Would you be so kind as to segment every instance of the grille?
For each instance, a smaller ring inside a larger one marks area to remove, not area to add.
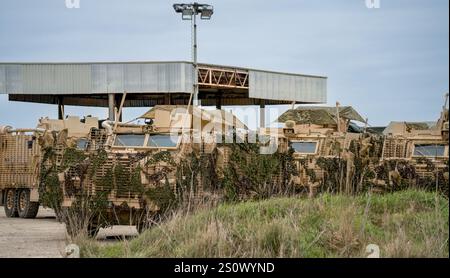
[[[90,130],[89,137],[87,149],[91,151],[94,150],[96,150],[103,149],[107,139],[107,135],[106,130],[102,129],[94,129],[96,128]]]
[[[37,182],[39,170],[38,165],[40,150],[40,148],[36,140],[34,140],[32,135],[19,134],[17,135],[5,134],[0,136],[0,187],[19,186],[31,186],[38,183]]]
[[[401,139],[387,138],[386,138],[384,142],[383,153],[383,158],[404,158],[406,155],[406,140]]]
[[[99,167],[95,173],[95,177],[90,186],[93,193],[104,191],[112,193],[112,197],[121,198],[134,198],[138,193],[138,188],[132,184],[132,176],[136,166],[130,160],[127,156],[114,154],[110,154],[105,162]]]

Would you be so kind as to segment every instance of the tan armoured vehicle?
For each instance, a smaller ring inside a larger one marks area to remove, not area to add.
[[[448,180],[449,144],[449,111],[447,107],[448,94],[447,93],[445,103],[442,109],[441,114],[438,120],[434,122],[391,122],[383,132],[384,137],[384,141],[381,160],[386,162],[393,161],[393,165],[398,161],[404,161],[415,167],[415,172],[422,181],[438,178],[437,184],[440,179],[447,184]]]
[[[320,190],[348,193],[356,193],[368,188],[377,191],[393,190],[400,189],[406,186],[417,186],[426,187],[430,184],[443,185],[439,190],[448,192],[444,184],[448,183],[448,161],[449,157],[448,130],[448,110],[445,105],[438,121],[431,123],[425,122],[421,123],[393,122],[379,133],[370,132],[370,127],[359,128],[354,121],[364,123],[363,119],[352,107],[301,107],[289,110],[279,117],[278,122],[285,122],[285,128],[279,129],[280,137],[287,140],[285,149],[292,148],[298,171],[298,175],[293,180],[299,187],[312,194]]]
[[[0,126],[0,204],[4,205],[5,212],[7,217],[11,217],[34,218],[38,211],[39,205],[42,200],[39,188],[40,184],[40,178],[41,164],[43,152],[42,144],[46,141],[64,141],[59,148],[60,149],[72,140],[73,141],[80,137],[86,136],[91,128],[98,126],[98,119],[88,117],[81,122],[78,117],[69,117],[64,120],[53,120],[46,118],[40,119],[36,128],[32,129],[14,129],[9,126]],[[59,133],[60,137],[56,138],[56,133]],[[66,131],[61,133],[62,129]],[[64,136],[63,140],[60,136]]]
[[[187,110],[185,106],[166,105],[168,106],[156,106],[140,117],[144,123],[127,123],[108,121],[103,121],[100,128],[93,128],[85,138],[79,138],[77,146],[84,146],[76,150],[75,159],[69,159],[67,152],[72,153],[73,149],[67,149],[61,164],[67,164],[57,174],[63,190],[62,211],[85,211],[88,232],[93,236],[102,227],[114,225],[136,225],[140,231],[156,213],[163,211],[173,202],[177,194],[182,194],[179,190],[180,186],[188,187],[188,191],[195,185],[196,195],[200,195],[202,178],[198,173],[189,172],[189,164],[185,173],[181,165],[191,162],[185,159],[194,153],[199,154],[217,151],[217,146],[212,137],[217,136],[219,130],[228,130],[237,127],[245,127],[236,117],[222,110],[209,111],[197,108]],[[77,226],[69,220],[65,222],[69,233],[76,232]],[[223,163],[223,155],[218,155],[216,163]],[[86,202],[90,203],[89,207],[83,206]],[[196,141],[196,136],[200,136],[201,140]]]
[[[279,137],[286,140],[285,150],[292,148],[298,174],[294,179],[295,185],[312,195],[328,181],[331,187],[327,189],[337,192],[352,193],[359,190],[360,185],[349,179],[354,168],[355,155],[350,151],[356,142],[365,147],[359,150],[363,152],[370,152],[369,156],[374,156],[377,150],[373,145],[373,138],[364,135],[361,130],[355,130],[354,122],[366,123],[359,113],[350,106],[327,107],[319,106],[301,106],[284,112],[277,120],[286,125],[279,129]],[[340,176],[336,178],[331,172],[335,172]]]

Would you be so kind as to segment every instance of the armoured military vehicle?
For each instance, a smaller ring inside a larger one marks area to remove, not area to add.
[[[224,130],[232,130],[238,127],[245,128],[244,124],[231,114],[221,110],[209,111],[190,107],[188,112],[185,106],[167,105],[169,106],[156,106],[140,117],[144,123],[127,123],[108,121],[103,121],[100,128],[92,128],[86,137],[77,139],[76,149],[67,148],[59,165],[64,165],[57,170],[58,181],[62,187],[62,201],[61,208],[63,212],[73,210],[77,212],[85,209],[88,215],[88,230],[91,235],[95,234],[99,227],[114,225],[136,225],[140,231],[156,213],[165,209],[178,193],[177,185],[188,180],[191,186],[202,184],[202,176],[195,173],[184,173],[179,166],[185,158],[194,153],[199,154],[218,151],[214,138]],[[216,156],[215,165],[223,165],[223,150],[221,155]],[[66,223],[69,233],[75,224],[69,218]],[[89,207],[83,206],[87,199],[90,203]]]
[[[449,111],[447,107],[448,95],[447,93],[445,102],[438,120],[434,122],[391,122],[383,132],[384,138],[381,162],[384,162],[393,164],[397,173],[401,165],[397,162],[406,162],[414,167],[415,174],[424,182],[434,181],[437,187],[441,183],[448,183],[449,175]]]
[[[250,134],[246,126],[233,115],[222,110],[205,110],[195,107],[169,105],[156,106],[140,117],[141,123],[127,123],[104,120],[88,117],[84,119],[69,117],[65,120],[41,119],[36,129],[22,130],[3,126],[0,130],[0,187],[7,216],[35,217],[39,203],[45,202],[53,207],[65,222],[69,233],[74,233],[84,225],[92,236],[101,227],[120,224],[137,225],[140,230],[159,212],[163,211],[181,194],[188,192],[189,198],[202,195],[203,184],[216,182],[210,176],[196,173],[206,167],[191,167],[193,163],[207,163],[214,170],[213,176],[223,181],[231,160],[236,160],[235,145],[220,144],[222,138],[232,138],[233,143],[242,130],[241,142],[247,142]],[[281,153],[292,153],[295,171],[285,171],[290,165],[271,161],[253,162],[258,168],[262,163],[286,168],[281,171],[273,171],[273,175],[284,174],[289,177],[268,177],[272,180],[264,185],[263,192],[272,192],[265,187],[280,184],[296,184],[295,192],[304,191],[311,195],[319,191],[328,191],[352,194],[360,192],[368,188],[385,190],[405,183],[416,185],[419,178],[430,177],[448,181],[448,110],[445,104],[440,119],[431,125],[423,123],[392,123],[381,133],[373,133],[364,120],[352,107],[315,107],[303,106],[289,110],[277,119],[285,124],[283,128],[269,128],[258,131],[268,137],[276,137],[278,145],[269,156],[275,159],[289,160],[290,156],[276,156]],[[251,182],[245,174],[256,170],[240,166],[262,158],[261,156],[246,157],[250,152],[245,152],[237,158],[244,164],[234,163],[234,174],[240,176],[233,180],[244,187],[253,182],[253,186],[246,189],[259,191],[258,185],[259,177]],[[206,154],[211,154],[207,160],[200,160]],[[365,127],[358,127],[354,122],[361,122]],[[178,190],[184,187],[184,193]]]
[[[359,152],[370,152],[369,156],[376,156],[377,149],[374,145],[375,137],[365,135],[352,121],[366,122],[359,113],[351,107],[347,106],[328,107],[318,106],[303,106],[287,111],[278,118],[278,122],[282,122],[286,125],[279,130],[279,137],[286,140],[284,151],[290,148],[294,151],[293,156],[295,160],[298,173],[294,180],[298,187],[303,188],[311,195],[315,193],[328,182],[333,191],[352,193],[357,190],[359,185],[350,180],[350,173],[354,171],[353,163],[356,155],[350,151],[356,143],[364,147]]]
[[[98,120],[89,116],[81,121],[78,117],[69,117],[64,120],[53,120],[46,118],[41,118],[38,123],[37,127],[32,129],[15,129],[9,126],[4,126],[0,127],[0,203],[4,205],[6,216],[11,217],[34,218],[37,214],[42,197],[39,190],[41,169],[41,164],[43,152],[43,145],[51,143],[59,146],[54,150],[60,152],[63,147],[79,138],[87,135],[91,128],[98,127]]]
[[[435,122],[391,122],[383,132],[386,138],[383,148],[383,159],[400,158],[408,158],[416,161],[423,157],[428,157],[438,164],[443,163],[448,155],[448,133],[449,117],[448,109],[444,109],[441,114],[441,117]]]
[[[304,106],[289,110],[279,117],[278,121],[285,124],[284,128],[278,129],[279,137],[286,142],[283,151],[293,148],[298,175],[293,178],[296,184],[312,195],[317,191],[324,190],[349,194],[359,192],[369,187],[376,191],[394,190],[406,186],[422,186],[426,183],[444,184],[448,182],[448,110],[445,103],[440,117],[438,121],[431,123],[391,122],[380,134],[367,127],[364,119],[351,107],[312,107]],[[364,124],[363,128],[356,126],[355,121]],[[443,190],[448,192],[448,185]]]

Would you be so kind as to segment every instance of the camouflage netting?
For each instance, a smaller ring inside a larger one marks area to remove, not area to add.
[[[234,144],[225,147],[231,148],[230,160],[224,171],[224,176],[222,184],[226,200],[235,201],[250,199],[262,199],[280,195],[289,195],[295,193],[292,177],[297,175],[297,170],[294,163],[293,154],[293,149],[289,149],[287,153],[278,152],[269,155],[265,154],[260,154],[259,144],[252,144],[245,143],[241,144]]]
[[[371,136],[361,140],[351,140],[349,151],[343,150],[337,157],[324,157],[312,158],[318,168],[310,168],[308,163],[308,158],[300,161],[301,166],[309,177],[309,182],[303,186],[315,185],[315,189],[319,192],[354,194],[360,194],[369,190],[377,192],[391,192],[413,187],[431,191],[437,191],[448,197],[449,188],[448,181],[448,159],[446,162],[446,167],[442,169],[437,169],[431,160],[424,158],[419,159],[418,164],[426,164],[427,175],[419,174],[415,166],[410,161],[403,159],[391,159],[380,162],[383,141],[381,137]],[[321,177],[316,177],[319,172],[323,174]]]
[[[317,192],[343,193],[348,194],[357,194],[366,191],[373,186],[373,180],[376,176],[373,169],[381,155],[382,146],[382,142],[379,137],[372,136],[357,140],[352,140],[350,144],[349,150],[338,150],[337,156],[333,157],[322,157],[314,158],[315,168],[309,168],[310,163],[305,159],[300,163],[309,177],[309,183],[314,184]],[[317,177],[317,173],[322,173],[321,177]]]
[[[405,124],[408,130],[412,129],[413,130],[427,130],[431,127],[430,126],[428,123],[424,122],[405,122]]]
[[[69,145],[64,146],[58,138],[57,134],[51,134],[45,144],[40,174],[40,191],[44,205],[54,208],[61,219],[74,229],[91,229],[125,222],[116,214],[108,214],[106,210],[116,210],[129,211],[129,221],[141,223],[145,220],[157,220],[165,212],[184,206],[190,209],[206,198],[215,202],[227,201],[232,202],[253,199],[263,199],[275,196],[298,194],[304,192],[325,192],[349,194],[358,194],[372,190],[383,192],[401,190],[408,187],[414,187],[435,190],[448,194],[448,159],[445,169],[436,169],[432,162],[424,158],[418,163],[426,166],[429,173],[425,176],[418,174],[416,168],[405,159],[391,160],[380,162],[383,145],[383,137],[365,134],[359,139],[352,140],[347,150],[336,140],[328,142],[331,151],[325,155],[308,157],[300,160],[294,157],[294,150],[290,148],[270,155],[259,154],[261,143],[243,143],[219,144],[212,152],[206,153],[194,147],[181,155],[178,151],[146,151],[127,153],[106,152],[103,148],[88,152],[78,150]],[[137,214],[125,201],[119,206],[111,204],[111,196],[120,196],[127,200],[137,200],[147,210]],[[72,205],[64,211],[60,208],[63,197],[73,198]],[[218,164],[219,155],[223,156],[224,163]],[[300,178],[306,174],[307,179]]]
[[[295,109],[291,109],[282,114],[277,120],[279,122],[285,122],[289,120],[295,121],[298,124],[308,124],[327,125],[331,125],[336,124],[336,107],[302,106]],[[343,106],[338,108],[339,110],[339,117],[345,119],[357,121],[362,122],[366,122],[359,114],[356,110],[349,106]]]

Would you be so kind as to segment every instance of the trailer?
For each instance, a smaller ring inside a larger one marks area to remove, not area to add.
[[[98,119],[89,117],[81,120],[77,117],[68,117],[63,120],[54,120],[46,118],[40,118],[36,128],[24,129],[15,129],[10,126],[0,126],[0,205],[4,205],[5,213],[7,217],[11,217],[32,218],[36,217],[41,202],[40,185],[40,173],[42,165],[42,159],[44,154],[43,143],[50,141],[59,142],[60,145],[65,145],[76,139],[87,135],[92,127],[98,127]]]

